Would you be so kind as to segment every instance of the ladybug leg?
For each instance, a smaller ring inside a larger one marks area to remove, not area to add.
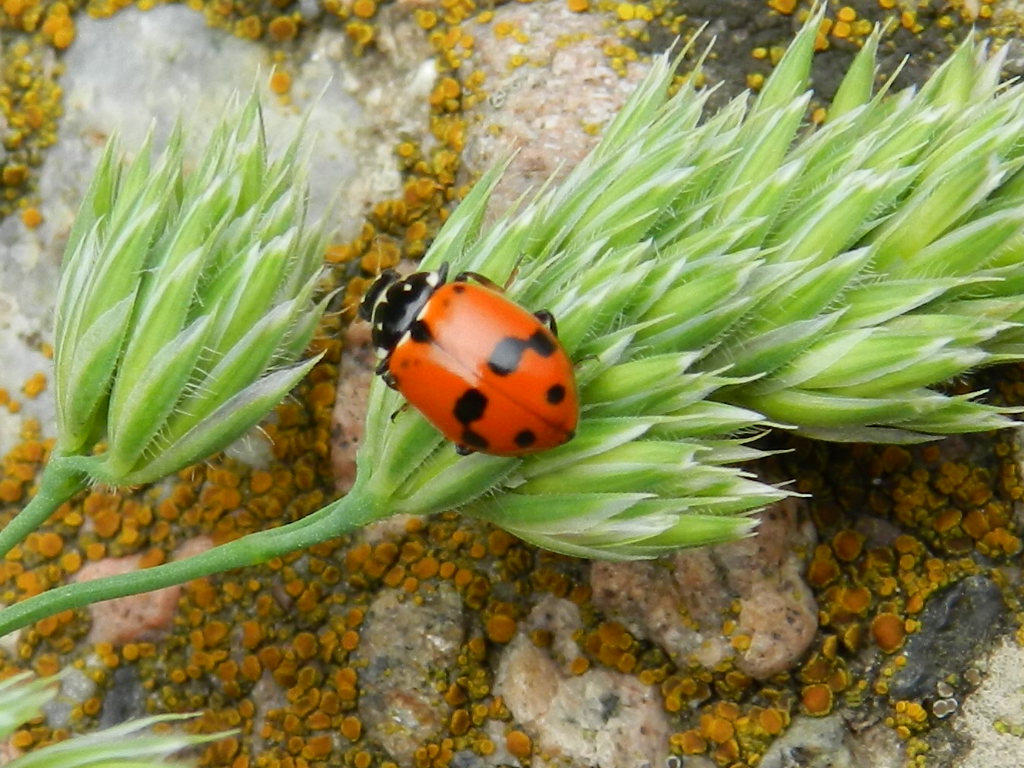
[[[392,389],[397,389],[397,381],[389,369],[390,355],[380,362],[375,369],[375,373],[380,376],[386,385]]]
[[[548,328],[555,337],[558,337],[557,324],[553,315],[547,310],[541,310],[534,313],[535,318]]]
[[[470,455],[476,452],[475,450],[466,446],[460,444],[456,444],[455,449],[457,454],[461,456],[465,456]]]
[[[507,289],[514,281],[518,274],[520,267],[526,256],[526,252],[521,252],[517,258],[503,288]]]
[[[500,286],[485,276],[475,272],[469,271],[465,271],[460,273],[453,278],[453,282],[467,282],[471,279],[486,287],[499,292],[504,292],[504,288]]]
[[[407,411],[409,406],[408,402],[403,402],[403,404],[390,415],[390,421],[394,422],[398,416]]]

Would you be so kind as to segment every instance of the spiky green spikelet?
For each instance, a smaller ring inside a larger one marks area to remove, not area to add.
[[[921,89],[872,96],[878,33],[870,38],[843,82],[824,126],[807,129],[808,78],[819,14],[810,18],[758,96],[745,93],[711,116],[705,113],[707,94],[687,83],[667,99],[674,63],[663,56],[586,160],[569,177],[481,235],[480,220],[499,171],[488,173],[454,214],[427,255],[425,267],[449,261],[453,271],[474,270],[500,282],[520,265],[509,293],[526,307],[550,309],[558,319],[560,339],[577,362],[583,414],[577,438],[561,448],[519,460],[476,455],[459,459],[418,415],[391,417],[400,400],[382,386],[375,386],[360,471],[396,511],[425,512],[458,506],[543,547],[591,558],[639,558],[745,535],[753,527],[747,513],[785,494],[754,479],[737,465],[761,455],[747,444],[756,430],[777,423],[823,439],[904,442],[1006,426],[1004,411],[969,396],[948,396],[932,387],[970,368],[1023,357],[1024,283],[1024,86],[998,86],[1001,58],[967,40]]]
[[[119,159],[116,139],[108,141],[67,242],[57,297],[54,382],[58,437],[33,499],[0,533],[0,557],[42,524],[59,505],[91,482],[119,486],[152,482],[219,451],[265,416],[310,369],[317,359],[295,362],[309,343],[324,305],[311,300],[322,264],[323,231],[305,223],[306,189],[300,130],[293,144],[274,161],[269,158],[256,96],[243,103],[230,105],[193,172],[187,173],[183,155],[183,132],[177,128],[154,162],[148,140],[131,163]],[[106,446],[101,453],[92,452],[98,441]]]
[[[222,738],[229,734],[189,735],[170,731],[157,734],[150,731],[154,725],[188,719],[193,715],[162,715],[131,721],[87,735],[74,737],[15,758],[6,764],[7,768],[84,768],[88,766],[108,768],[184,768],[195,765],[195,760],[172,757],[184,749]],[[0,681],[0,741],[4,741],[19,727],[41,715],[44,706],[57,695],[55,679],[32,679],[28,672]]]
[[[306,183],[298,161],[299,138],[278,160],[270,161],[255,95],[244,106],[229,109],[191,175],[185,172],[180,129],[153,164],[148,141],[130,165],[119,161],[115,140],[108,143],[67,243],[57,303],[55,369],[58,427],[57,457],[81,457],[64,463],[110,485],[140,484],[160,478],[218,451],[264,416],[302,377],[316,360],[293,364],[310,340],[321,311],[310,302],[321,264],[322,234],[305,225]],[[107,444],[102,455],[84,456],[99,439]]]

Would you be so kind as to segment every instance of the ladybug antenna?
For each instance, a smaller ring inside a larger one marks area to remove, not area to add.
[[[367,321],[371,320],[374,308],[386,290],[399,279],[398,273],[392,269],[385,269],[378,277],[370,287],[364,296],[360,304],[358,312],[359,317]]]

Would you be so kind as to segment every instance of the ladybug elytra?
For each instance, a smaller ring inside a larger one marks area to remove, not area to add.
[[[454,444],[461,455],[478,451],[503,456],[523,455],[556,447],[573,438],[578,419],[578,403],[573,365],[557,339],[555,321],[547,311],[532,314],[507,298],[498,286],[479,274],[464,271],[446,283],[448,265],[443,263],[437,272],[417,272],[402,279],[394,270],[385,270],[367,292],[358,313],[372,324],[372,338],[381,361],[375,371]]]

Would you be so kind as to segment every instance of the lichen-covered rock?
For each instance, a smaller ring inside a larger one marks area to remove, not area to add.
[[[575,764],[611,768],[635,768],[642,765],[662,765],[667,757],[670,730],[657,688],[644,685],[635,677],[602,669],[590,669],[579,675],[571,674],[557,656],[575,656],[568,645],[575,630],[582,626],[576,606],[568,601],[549,596],[535,607],[526,623],[526,631],[520,630],[501,657],[494,690],[500,694],[517,722],[530,733],[543,754],[570,760]],[[553,633],[555,653],[535,646],[529,638],[529,630],[542,627]]]
[[[798,521],[796,501],[778,503],[764,512],[756,537],[708,549],[679,551],[671,560],[671,567],[649,563],[595,563],[590,571],[595,604],[610,617],[625,624],[634,635],[654,640],[679,663],[696,662],[709,669],[730,658],[739,670],[757,679],[765,679],[789,668],[802,655],[812,641],[817,628],[817,604],[803,577],[804,559],[812,537]],[[722,629],[726,619],[736,624],[731,635]],[[731,611],[738,604],[738,615]]]
[[[443,697],[433,684],[433,671],[446,669],[453,664],[464,638],[462,619],[462,601],[452,585],[443,582],[433,592],[421,591],[416,601],[397,590],[382,591],[372,603],[363,622],[359,650],[354,656],[360,682],[359,716],[369,737],[378,743],[401,765],[410,765],[415,750],[426,742],[437,737],[446,724],[447,708]]]

